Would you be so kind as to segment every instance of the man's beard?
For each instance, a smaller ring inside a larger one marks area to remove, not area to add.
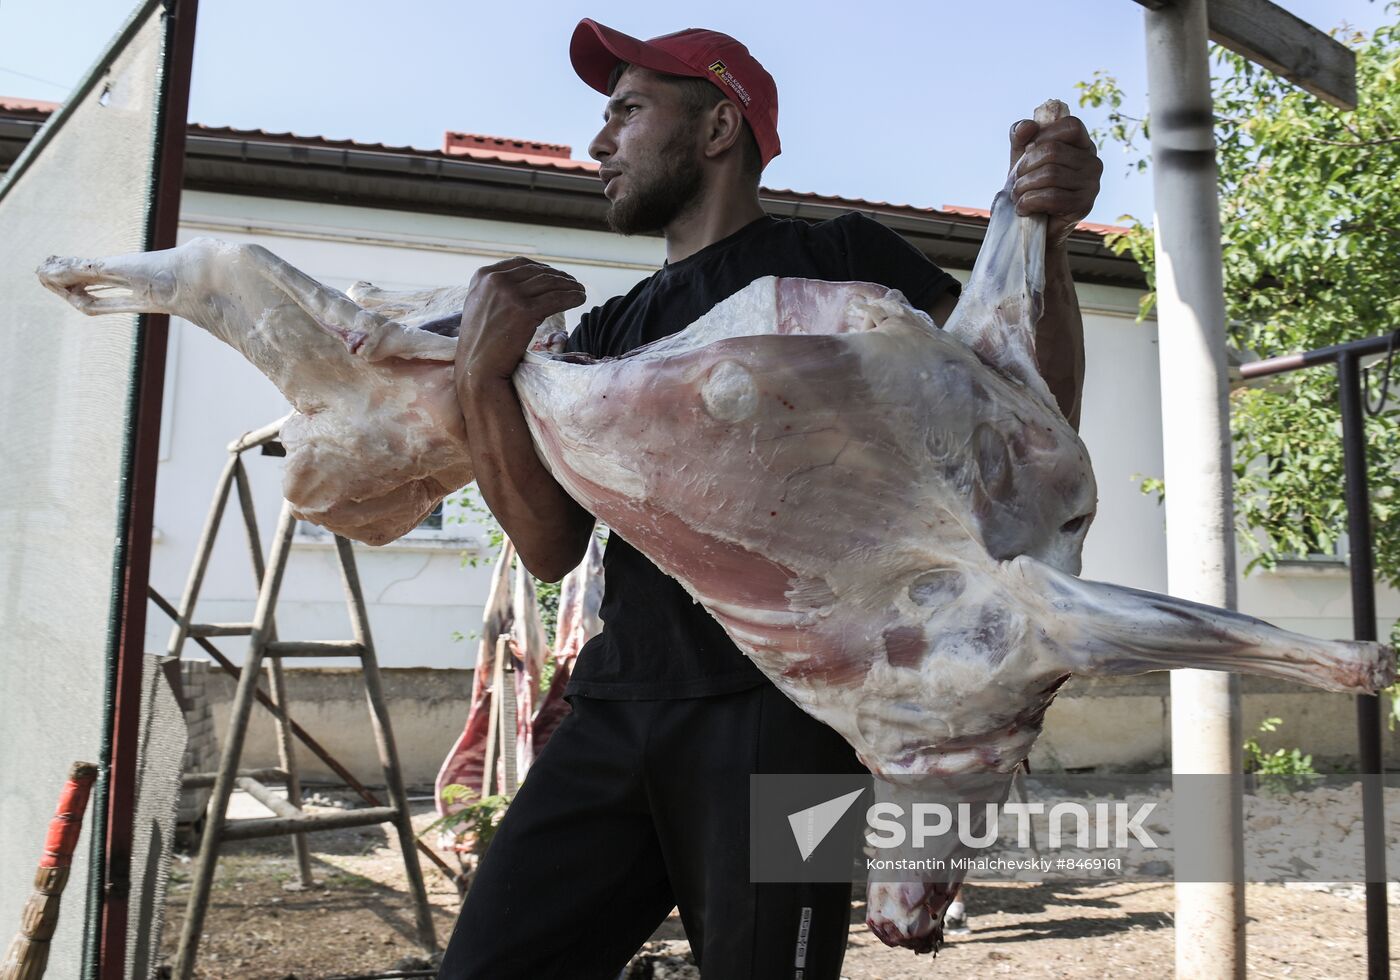
[[[690,152],[688,133],[681,131],[675,134],[640,168],[629,168],[625,175],[630,186],[625,194],[611,205],[607,213],[607,221],[613,231],[626,235],[662,230],[676,219],[697,199],[702,183],[702,173],[699,163]]]

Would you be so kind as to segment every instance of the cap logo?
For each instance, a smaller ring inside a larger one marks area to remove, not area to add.
[[[723,60],[718,60],[708,66],[708,70],[714,73],[732,89],[747,108],[752,99],[745,89],[729,71]]]

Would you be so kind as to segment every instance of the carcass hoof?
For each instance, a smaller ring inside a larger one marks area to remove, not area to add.
[[[911,935],[901,932],[888,922],[877,922],[869,917],[866,924],[871,930],[885,945],[896,948],[908,948],[917,954],[930,953],[935,957],[944,944],[944,934],[942,922],[937,923],[931,933],[926,935]]]
[[[1382,644],[1379,653],[1379,665],[1374,682],[1377,693],[1394,684],[1397,678],[1397,652],[1395,648]]]

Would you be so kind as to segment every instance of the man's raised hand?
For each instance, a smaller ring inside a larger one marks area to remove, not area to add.
[[[1048,216],[1047,238],[1050,248],[1062,245],[1078,222],[1089,213],[1098,194],[1103,165],[1081,120],[1073,116],[1066,116],[1043,125],[1030,120],[1020,120],[1010,127],[1011,161],[1016,177],[1012,190],[1018,215],[1043,214]]]
[[[455,361],[458,390],[466,385],[510,378],[519,363],[540,323],[550,316],[581,305],[586,299],[584,286],[567,273],[527,258],[517,256],[482,268],[473,276],[464,306]]]

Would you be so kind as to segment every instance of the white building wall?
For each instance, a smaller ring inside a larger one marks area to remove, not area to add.
[[[1311,567],[1307,564],[1281,566],[1274,572],[1257,572],[1243,579],[1239,592],[1241,609],[1284,628],[1327,638],[1351,638],[1352,620],[1349,573],[1344,565],[1334,564]],[[1378,587],[1376,600],[1380,639],[1386,640],[1393,625],[1400,617],[1400,593],[1393,589]]]
[[[1153,498],[1140,492],[1140,479],[1162,473],[1162,451],[1155,320],[1136,322],[1138,292],[1121,288],[1086,285],[1077,287],[1085,326],[1086,371],[1080,429],[1094,466],[1100,507],[1086,539],[1082,577],[1156,591],[1166,590],[1166,553],[1163,511]]]
[[[183,201],[181,241],[203,235],[264,245],[316,279],[342,289],[363,278],[390,289],[463,283],[480,267],[519,253],[567,270],[586,285],[591,306],[626,290],[661,264],[662,241],[566,228],[189,191]],[[1156,323],[1136,323],[1137,292],[1092,284],[1078,289],[1086,327],[1087,366],[1082,431],[1096,467],[1100,509],[1085,549],[1084,577],[1160,591],[1166,588],[1163,512],[1154,499],[1139,492],[1139,478],[1162,473]],[[172,601],[178,601],[229,441],[286,413],[287,405],[275,388],[233,351],[183,320],[173,321],[150,582]],[[474,663],[476,647],[453,634],[471,635],[480,625],[489,569],[463,566],[462,555],[481,557],[484,541],[474,528],[454,524],[459,538],[401,542],[380,548],[356,547],[380,661],[384,667],[468,667]],[[1253,575],[1241,584],[1241,609],[1296,630],[1330,636],[1350,635],[1345,571]],[[278,611],[279,631],[285,639],[350,637],[333,549],[312,539],[295,548]],[[250,619],[255,587],[235,508],[231,508],[203,586],[199,620],[224,622]],[[280,460],[245,453],[264,539],[272,531],[280,504]],[[164,649],[169,623],[154,611],[148,629],[148,650]],[[1380,598],[1383,631],[1400,613],[1400,595],[1386,590]],[[222,649],[241,660],[242,641],[224,640]],[[571,328],[582,311],[569,314]]]

